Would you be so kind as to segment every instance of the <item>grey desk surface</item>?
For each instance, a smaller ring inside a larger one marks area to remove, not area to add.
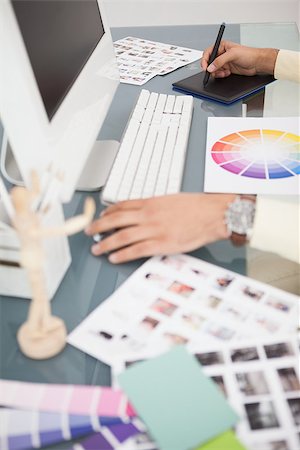
[[[19,350],[16,341],[16,331],[26,317],[28,308],[28,301],[14,298],[2,298],[0,303],[1,313],[1,334],[0,377],[5,378],[39,382],[97,384],[101,385],[110,383],[110,369],[102,363],[68,345],[60,355],[45,361],[33,361],[23,356]],[[91,255],[89,249],[92,242],[82,232],[70,238],[72,257],[72,264],[52,303],[53,313],[63,318],[69,332],[90,312],[117,288],[143,261],[138,261],[117,266],[111,265],[105,257],[96,258]],[[228,107],[195,98],[194,112],[183,184],[183,191],[202,191],[203,179],[207,116],[241,116],[241,101]],[[214,41],[218,25],[200,25],[195,26],[144,27],[138,28],[121,28],[112,30],[114,40],[130,35],[200,49],[204,49]],[[268,24],[252,25],[227,25],[224,38],[250,45],[267,46],[278,46],[293,49],[298,49],[298,34],[295,24]],[[122,84],[118,89],[100,134],[101,138],[120,139],[130,112],[140,91],[140,87]],[[192,252],[195,256],[243,274],[246,273],[245,249],[233,248],[229,242],[219,242]],[[172,82],[199,71],[199,61],[163,77],[159,76],[148,82],[144,87],[152,91],[172,93]],[[72,200],[65,208],[66,215],[70,216],[81,211],[84,196],[77,192]],[[252,113],[257,116],[262,114],[260,107],[253,106]],[[261,97],[256,104],[262,104]],[[98,203],[99,195],[95,194]]]

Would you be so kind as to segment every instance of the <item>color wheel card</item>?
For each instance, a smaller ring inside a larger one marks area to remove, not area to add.
[[[208,119],[204,192],[226,192],[252,194],[299,195],[300,153],[299,117],[275,118],[249,118],[212,117]]]

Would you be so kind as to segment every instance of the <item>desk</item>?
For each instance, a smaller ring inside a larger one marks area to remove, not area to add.
[[[102,363],[69,346],[59,355],[49,360],[43,361],[29,360],[20,353],[16,341],[16,331],[27,317],[28,301],[19,299],[2,298],[0,303],[1,323],[1,352],[0,377],[35,382],[95,384],[103,385],[111,383],[109,368]],[[73,262],[52,302],[53,314],[63,318],[69,331],[79,324],[83,318],[114,291],[143,261],[138,261],[116,266],[109,263],[105,257],[96,258],[91,255],[89,249],[92,242],[81,232],[70,238],[70,243]],[[207,117],[212,116],[241,116],[242,106],[240,101],[230,106],[225,106],[195,98],[195,105],[182,190],[195,192],[203,190],[203,180]],[[203,49],[214,42],[217,26],[208,25],[185,26],[122,28],[112,30],[114,40],[130,35],[193,48]],[[260,24],[228,25],[224,37],[243,44],[257,46],[275,46],[299,51],[298,33],[296,24],[281,24]],[[247,100],[251,115],[262,116],[262,107],[265,102],[265,113],[270,116],[280,115],[275,99],[280,101],[282,108],[282,99],[288,97],[290,102],[285,115],[299,115],[299,91],[293,83],[277,81],[266,89],[266,93]],[[140,91],[140,87],[124,84],[119,87],[99,137],[103,139],[120,139],[130,112]],[[240,273],[247,275],[246,252],[244,248],[234,248],[228,241],[213,244],[195,251],[192,255]],[[168,94],[172,92],[172,82],[196,73],[200,64],[196,62],[163,77],[156,77],[143,86],[147,89]],[[84,198],[84,194],[76,193],[73,199],[65,208],[66,216],[71,216],[81,211]],[[99,194],[94,194],[95,199],[99,202]],[[2,138],[2,129],[0,129],[0,143]],[[103,208],[98,204],[98,210]]]

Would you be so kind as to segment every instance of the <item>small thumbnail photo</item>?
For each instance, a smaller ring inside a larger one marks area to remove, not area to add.
[[[252,288],[254,287],[247,285],[245,285],[241,287],[241,293],[248,298],[253,300],[258,301],[261,299],[264,294],[264,292],[258,289]]]
[[[150,332],[154,330],[159,323],[159,321],[151,317],[148,316],[144,318],[139,325],[139,328],[141,328],[145,331],[146,331]]]
[[[196,275],[200,277],[206,278],[207,276],[208,275],[204,272],[196,268],[192,267],[190,267],[189,270],[191,272],[195,275]]]
[[[186,313],[182,315],[182,320],[184,324],[188,326],[194,330],[199,330],[205,321],[206,320],[205,317],[200,316],[198,313],[190,312],[191,313]]]
[[[244,321],[247,317],[247,311],[240,310],[233,305],[227,304],[226,303],[220,308],[220,312],[222,313],[222,316],[228,318],[229,320],[240,321]]]
[[[288,356],[292,356],[294,353],[292,347],[290,343],[275,343],[277,344],[265,345],[264,347],[266,355],[268,359],[275,358],[279,358]]]
[[[161,255],[160,261],[166,265],[172,267],[177,270],[181,270],[182,268],[186,263],[185,259],[181,256],[173,256],[163,255],[162,257]]]
[[[254,319],[255,323],[259,325],[262,329],[269,332],[270,333],[275,333],[279,328],[280,326],[281,325],[273,320],[269,320],[266,316],[262,314],[257,314]]]
[[[195,289],[192,287],[188,285],[181,283],[177,281],[175,281],[169,286],[168,290],[172,292],[180,295],[184,297],[190,297],[190,296],[194,291]]]
[[[213,295],[210,295],[206,297],[199,297],[199,298],[201,302],[201,306],[204,306],[208,308],[215,309],[219,306],[222,301],[222,299],[218,297]]]
[[[226,341],[224,340],[229,340],[234,336],[235,332],[235,331],[229,328],[214,323],[210,323],[205,330],[207,333],[217,338]]]
[[[188,339],[180,335],[174,333],[166,332],[163,335],[163,337],[167,340],[168,344],[172,346],[176,345],[180,345],[187,344],[188,340]]]
[[[225,396],[227,396],[227,394],[223,377],[224,376],[218,375],[214,376],[209,377],[217,384],[217,385],[221,391],[224,395]]]
[[[269,297],[267,298],[266,303],[268,306],[272,307],[277,310],[283,312],[287,313],[291,310],[292,306],[293,305],[285,300],[269,296],[271,297]]]
[[[286,392],[292,391],[296,391],[300,390],[300,382],[295,370],[293,367],[288,367],[290,368],[285,368],[277,369],[278,374],[282,385],[283,390]]]
[[[277,440],[276,441],[262,442],[256,443],[252,446],[257,450],[290,450],[290,449],[286,441],[284,440]]]
[[[287,400],[291,413],[293,417],[294,422],[296,426],[300,426],[300,398],[292,398],[294,399],[289,399]]]
[[[151,305],[150,309],[154,310],[154,311],[158,312],[167,316],[170,316],[176,311],[177,307],[178,306],[172,303],[167,300],[160,298],[159,298]]]
[[[170,280],[170,278],[166,277],[166,276],[155,273],[147,273],[145,276],[146,279],[153,282],[162,288],[167,286],[169,284]]]
[[[250,427],[252,430],[256,430],[272,428],[279,427],[279,423],[276,414],[272,401],[263,401],[261,402],[253,403],[249,404],[245,404],[245,408],[247,415]]]
[[[268,394],[269,390],[263,371],[253,371],[255,372],[240,373],[236,373],[236,377],[240,391],[246,396],[261,395]]]
[[[224,362],[223,354],[220,352],[208,352],[206,353],[196,353],[195,356],[198,361],[204,366],[216,365],[217,364],[223,364]]]
[[[235,349],[231,351],[231,358],[233,362],[243,362],[255,360],[258,360],[259,358],[258,352],[256,347],[249,347],[245,348]]]
[[[231,283],[234,279],[233,275],[227,274],[222,277],[218,277],[213,283],[213,287],[219,290],[224,291]]]

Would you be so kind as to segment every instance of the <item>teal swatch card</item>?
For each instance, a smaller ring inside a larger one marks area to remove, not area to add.
[[[237,422],[238,417],[214,383],[204,374],[200,365],[192,355],[188,353],[184,347],[180,346],[159,357],[134,365],[121,374],[118,378],[121,386],[128,396],[138,414],[145,423],[150,434],[156,442],[160,450],[185,450],[197,447],[231,428]]]

